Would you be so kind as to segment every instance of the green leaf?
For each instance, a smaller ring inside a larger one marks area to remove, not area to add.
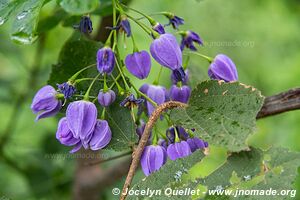
[[[7,20],[12,12],[17,8],[19,2],[22,2],[19,0],[12,1],[4,0],[0,2],[0,26],[4,24]]]
[[[56,9],[53,14],[44,18],[39,21],[37,30],[38,34],[44,33],[49,31],[57,26],[60,22],[66,18],[68,14],[63,10],[61,9]]]
[[[135,132],[136,127],[131,117],[130,111],[128,108],[120,107],[119,104],[123,99],[119,97],[108,109],[107,112],[107,119],[109,124],[111,128],[112,134],[113,134],[112,139],[108,146],[106,148],[115,150],[116,151],[120,151],[127,150],[134,145],[137,141],[137,135]]]
[[[204,154],[200,151],[196,151],[191,155],[187,157],[175,160],[175,161],[168,160],[167,162],[161,169],[147,177],[133,186],[132,190],[147,190],[147,188],[151,189],[152,190],[160,190],[162,191],[162,195],[153,197],[150,199],[161,199],[168,198],[168,197],[164,195],[164,189],[169,188],[173,188],[182,187],[181,182],[181,176],[185,174],[192,166],[200,161],[204,156]],[[141,195],[137,196],[131,195],[133,196],[128,196],[127,200],[128,199],[146,199],[144,198],[148,196],[146,195]],[[174,199],[175,196],[171,198]]]
[[[77,15],[80,15],[89,13],[96,9],[99,5],[100,0],[59,0],[59,4],[66,12]]]
[[[175,109],[171,111],[171,118],[174,123],[185,127],[186,128],[196,128],[195,135],[200,137],[208,142],[209,144],[224,147],[233,152],[239,151],[247,149],[247,146],[245,142],[248,136],[255,130],[256,120],[256,116],[262,105],[264,99],[258,90],[250,86],[247,86],[237,82],[233,83],[227,83],[215,81],[205,81],[197,85],[197,86],[192,92],[189,105],[186,109]]]
[[[34,42],[37,38],[37,29],[39,14],[42,7],[44,3],[44,0],[26,0],[21,6],[20,4],[20,9],[17,14],[15,19],[14,19],[11,33],[11,37],[15,42],[23,44],[30,44]]]
[[[95,64],[96,60],[96,54],[99,48],[103,45],[98,42],[88,40],[82,37],[79,33],[76,32],[64,45],[59,55],[59,59],[57,64],[53,65],[48,84],[49,84],[55,87],[57,83],[67,82],[70,77],[83,68],[92,64]],[[118,151],[128,150],[137,140],[137,136],[135,133],[135,126],[130,114],[130,110],[119,106],[120,101],[126,97],[118,96],[116,101],[107,109],[106,118],[112,131],[113,138],[107,147],[108,149],[112,149]],[[99,73],[95,66],[87,70],[86,70],[79,75],[77,79],[84,78],[94,78]],[[75,95],[84,94],[92,81],[83,81],[76,85],[77,93]],[[99,91],[103,86],[102,82],[97,81],[94,85],[89,96],[97,96]],[[98,117],[100,117],[103,108],[96,102],[98,109]],[[62,110],[64,111],[68,104],[68,101]],[[112,79],[107,79],[110,84]],[[76,101],[76,98],[72,99]]]

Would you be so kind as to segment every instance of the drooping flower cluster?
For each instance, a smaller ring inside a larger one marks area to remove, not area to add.
[[[82,72],[92,66],[87,66],[74,74],[68,81],[57,85],[57,90],[48,84],[39,90],[33,99],[31,108],[37,115],[36,120],[56,115],[63,106],[67,107],[65,116],[59,120],[56,137],[61,144],[73,147],[71,154],[77,151],[82,147],[86,149],[97,150],[105,148],[111,140],[113,134],[109,125],[105,118],[105,113],[109,106],[116,106],[127,107],[136,125],[136,132],[140,139],[145,129],[145,122],[153,113],[157,106],[169,101],[177,101],[188,104],[192,92],[189,85],[190,73],[187,62],[183,62],[183,52],[197,51],[196,45],[204,45],[202,38],[195,31],[180,31],[178,27],[184,23],[184,19],[169,12],[160,13],[168,18],[170,23],[164,26],[146,14],[141,14],[150,22],[150,27],[128,14],[122,8],[122,4],[117,3],[116,7],[119,12],[119,19],[113,23],[115,27],[110,28],[112,32],[103,46],[97,51],[94,68],[99,71],[95,78],[85,77],[77,80],[77,76]],[[152,130],[141,158],[141,164],[143,172],[147,176],[158,170],[166,163],[167,159],[174,160],[188,156],[194,152],[208,147],[208,143],[197,137],[193,126],[186,129],[170,122],[167,111],[165,116],[161,116],[161,120],[166,120],[169,128],[164,135],[160,130]],[[210,64],[208,71],[209,79],[220,80],[227,82],[238,81],[238,76],[236,66],[230,58],[223,54],[219,54],[213,59],[197,52],[192,52],[208,60]],[[141,80],[147,79],[151,71],[152,64],[151,57],[160,65],[169,70],[171,87],[167,87],[159,84],[160,72],[157,76],[155,81],[151,84],[144,82],[140,88],[136,87],[133,81],[128,78],[124,70]],[[149,46],[149,52],[145,50],[139,50],[135,42],[131,28],[130,21],[136,22],[153,40]],[[127,37],[131,37],[133,45],[133,52],[123,57],[118,49],[118,38],[114,31],[123,31]],[[74,27],[84,33],[92,33],[92,20],[87,16],[83,16],[79,24]],[[83,95],[76,95],[76,84],[82,81],[92,80],[81,101],[76,99]],[[92,87],[97,80],[101,82],[99,92],[91,97],[89,96]],[[166,29],[168,25],[172,26],[182,36],[179,44],[177,38]],[[97,99],[102,112],[99,118],[99,110],[94,103]],[[117,100],[117,96],[123,96],[121,101],[112,105]],[[108,87],[107,83],[108,79],[114,83]],[[88,99],[93,97],[93,103]],[[134,107],[138,107],[137,114]],[[97,78],[102,75],[102,79]]]

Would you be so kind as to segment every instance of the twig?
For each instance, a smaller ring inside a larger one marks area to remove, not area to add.
[[[300,88],[295,88],[272,96],[266,97],[263,105],[256,117],[256,119],[260,119],[266,117],[274,115],[293,110],[300,109]]]
[[[128,188],[129,188],[133,178],[135,172],[137,167],[139,164],[140,158],[148,140],[151,131],[155,123],[160,116],[166,109],[170,109],[179,107],[183,108],[187,106],[187,104],[175,101],[170,101],[163,104],[159,105],[151,115],[146,125],[142,136],[137,147],[132,156],[132,162],[126,179],[124,185],[121,196],[120,195],[120,200],[124,200],[127,196],[126,192]]]
[[[89,166],[97,164],[99,164],[113,160],[124,157],[125,156],[129,155],[133,152],[131,151],[129,151],[122,154],[118,154],[120,155],[115,156],[102,160],[95,161],[93,162],[88,162],[84,164],[88,166]]]

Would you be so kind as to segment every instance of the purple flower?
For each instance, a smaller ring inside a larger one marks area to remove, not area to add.
[[[90,149],[93,150],[97,150],[102,149],[106,146],[107,146],[110,141],[112,137],[112,134],[109,126],[107,121],[105,120],[97,120],[94,131],[91,138],[89,142]]]
[[[90,139],[91,135],[94,130],[97,118],[97,110],[96,106],[92,103],[84,100],[79,100],[81,101],[77,101],[70,103],[67,109],[66,114],[68,125],[73,134],[74,138],[80,138],[85,148],[87,148],[87,145]]]
[[[166,25],[166,26],[171,24],[174,29],[178,29],[179,24],[180,25],[183,25],[184,23],[184,19],[180,17],[176,16],[172,13],[164,13],[165,15],[169,20],[169,24]]]
[[[31,106],[32,111],[36,114],[39,113],[36,118],[36,121],[42,118],[50,117],[51,116],[56,115],[59,111],[61,109],[62,105],[61,101],[57,99],[56,95],[58,94],[56,90],[51,86],[49,85],[45,85],[47,86],[42,87],[36,94],[33,99]]]
[[[161,139],[161,137],[158,141],[158,145],[163,146],[161,147],[165,148],[166,151],[167,149],[167,145],[168,147],[167,141],[165,139]]]
[[[186,141],[189,145],[192,152],[196,151],[198,149],[202,149],[207,147],[208,145],[209,144],[200,139],[196,137],[192,138],[187,139],[187,141]]]
[[[143,120],[140,120],[140,123],[136,129],[136,132],[139,138],[139,140],[140,140],[143,134],[146,124]],[[151,144],[152,140],[151,142],[152,132],[152,130],[148,139],[147,144]]]
[[[166,101],[167,91],[164,87],[160,86],[144,84],[140,89],[140,91],[147,95],[147,96],[159,105],[165,102]],[[148,112],[148,116],[150,116],[155,109],[151,102],[147,101],[146,104]]]
[[[158,33],[161,34],[165,34],[165,30],[163,26],[164,25],[159,24],[161,23],[156,23],[153,27],[152,25],[152,29]]]
[[[74,85],[70,84],[67,82],[61,84],[57,84],[58,90],[60,92],[63,94],[64,94],[64,98],[67,99],[72,97],[76,91],[76,87],[75,89]]]
[[[159,64],[172,70],[174,70],[178,69],[182,67],[182,53],[178,44],[175,37],[171,34],[167,33],[163,34],[158,38],[153,41],[150,47],[150,51],[152,56]]]
[[[184,140],[186,140],[189,136],[188,134],[183,127],[176,127],[176,130],[178,134],[179,139]],[[174,143],[175,141],[175,132],[174,127],[170,127],[166,132],[166,136],[170,142],[170,143]]]
[[[78,25],[74,25],[73,28],[78,29],[81,33],[85,33],[85,34],[89,33],[89,34],[91,33],[93,29],[92,24],[92,22],[89,16],[83,16],[81,19],[80,24]]]
[[[170,99],[174,101],[178,101],[183,103],[187,103],[190,97],[191,93],[190,87],[188,86],[177,87],[176,85],[172,85],[171,89],[170,90]]]
[[[218,54],[215,58],[213,62],[211,64],[208,70],[208,74],[211,79],[219,80],[223,80],[226,82],[237,81],[238,79],[238,75],[236,67],[232,60],[227,56],[223,54]]]
[[[127,68],[129,72],[135,76],[140,79],[144,79],[147,78],[150,72],[151,66],[151,60],[150,56],[147,51],[139,51],[141,52],[136,52],[132,54],[127,55],[125,61],[126,68]]]
[[[113,70],[115,65],[115,57],[114,53],[110,47],[104,47],[100,49],[99,49],[97,53],[97,67],[98,71],[102,74],[106,73],[110,75]]]
[[[125,32],[127,37],[130,37],[131,35],[131,29],[130,24],[126,16],[122,16],[121,19],[120,26],[124,31]]]
[[[58,128],[56,133],[56,137],[58,141],[62,144],[67,146],[71,146],[75,145],[75,148],[70,152],[75,152],[76,150],[77,144],[80,143],[81,145],[81,142],[79,138],[74,138],[73,134],[69,128],[68,126],[66,117],[65,117],[61,119],[58,124]],[[78,148],[77,150],[79,150]]]
[[[189,70],[187,69],[184,71],[185,75],[182,81],[182,83],[186,85],[188,81],[189,77]],[[174,70],[171,74],[171,79],[172,83],[176,85],[179,81],[180,82],[181,81],[177,79],[178,76],[174,74]]]
[[[114,91],[109,89],[109,90],[105,92],[102,90],[100,90],[98,96],[98,100],[99,104],[105,107],[107,107],[111,105],[115,100],[116,99],[116,95]]]
[[[134,95],[132,94],[131,94],[125,98],[120,104],[120,106],[125,107],[129,107],[129,108],[142,104],[144,101],[144,99],[140,98],[136,99]]]
[[[194,51],[196,51],[197,50],[193,43],[194,42],[198,43],[199,45],[203,45],[203,41],[202,40],[198,34],[192,31],[187,31],[183,34],[182,35],[182,39],[180,47],[182,51],[183,50],[185,46],[186,47]]]
[[[147,176],[156,171],[160,169],[165,163],[167,158],[166,154],[166,150],[162,147],[158,145],[149,145],[151,146],[146,146],[142,154],[141,159],[141,163],[142,169],[145,175]]]
[[[185,141],[181,141],[173,144],[170,144],[167,149],[167,153],[169,157],[171,160],[175,160],[179,158],[182,158],[188,156],[192,153],[188,143]]]

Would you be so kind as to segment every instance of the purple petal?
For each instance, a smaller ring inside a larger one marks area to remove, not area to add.
[[[92,103],[87,101],[81,100],[70,103],[67,109],[66,114],[68,125],[73,134],[75,138],[79,138],[83,140],[89,137],[89,136],[93,131],[96,123],[97,115],[97,110],[96,106]]]
[[[150,56],[147,51],[142,51],[140,52],[136,52],[132,54],[127,55],[125,62],[126,67],[130,73],[140,79],[144,79],[147,78],[150,72],[151,66],[151,60]]]
[[[180,141],[182,142],[177,142],[173,144],[170,144],[167,149],[167,153],[169,157],[171,160],[175,160],[179,158],[185,157],[191,154],[192,153],[190,148],[187,142],[185,141]]]
[[[94,130],[93,135],[89,143],[90,149],[93,150],[98,150],[103,148],[108,145],[112,137],[112,134],[109,126],[106,120],[97,120],[97,122]]]

